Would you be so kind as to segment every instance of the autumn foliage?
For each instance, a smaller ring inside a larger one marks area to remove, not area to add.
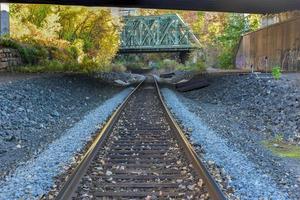
[[[97,8],[76,7],[52,5],[34,5],[10,4],[11,18],[11,38],[26,45],[37,47],[44,52],[45,56],[39,60],[39,64],[53,60],[60,62],[60,64],[67,64],[72,65],[83,64],[82,68],[86,70],[102,70],[109,65],[111,61],[117,52],[119,44],[119,29],[120,25],[118,21],[112,18],[110,10]],[[36,65],[38,63],[27,63]]]

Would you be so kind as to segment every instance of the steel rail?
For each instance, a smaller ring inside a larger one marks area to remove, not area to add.
[[[165,112],[169,121],[169,125],[173,127],[174,132],[184,151],[189,160],[190,160],[199,176],[203,178],[208,190],[209,194],[212,199],[219,200],[223,200],[227,199],[222,191],[216,182],[210,174],[208,170],[205,165],[201,162],[201,160],[190,143],[182,130],[176,121],[173,117],[170,111],[164,102],[163,98],[161,94],[159,86],[155,78],[156,77],[153,77],[156,87],[159,98],[165,110]]]
[[[127,104],[132,95],[133,94],[138,90],[143,83],[145,81],[141,81],[135,89],[131,91],[131,92],[122,103],[114,112],[105,125],[98,134],[92,144],[82,158],[77,166],[74,170],[74,171],[64,184],[62,188],[60,190],[56,198],[58,200],[62,200],[71,199],[73,194],[77,187],[80,181],[80,180],[85,173],[88,167],[97,153],[100,148],[105,142],[109,136],[113,127],[113,126],[118,119],[122,110]]]
[[[93,159],[97,154],[98,150],[103,146],[109,137],[112,130],[115,124],[119,118],[121,113],[124,109],[127,104],[134,93],[139,89],[143,82],[141,82],[127,97],[123,102],[112,115],[108,121],[98,135],[83,157],[74,171],[64,184],[57,195],[56,199],[62,200],[71,199],[79,184],[81,179],[86,172]],[[157,82],[155,78],[153,77],[155,83],[156,91],[159,97],[159,99],[164,108],[164,112],[171,127],[179,144],[184,151],[187,158],[191,163],[196,173],[203,179],[206,186],[210,195],[211,199],[218,200],[223,200],[227,199],[204,165],[189,142],[182,130],[173,117],[171,113],[164,102]]]

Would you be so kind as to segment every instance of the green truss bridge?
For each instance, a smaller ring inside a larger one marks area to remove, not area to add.
[[[123,54],[126,53],[142,53],[165,52],[174,52],[187,53],[198,48],[199,46],[199,41],[180,17],[176,14],[167,14],[169,15],[149,16],[130,16],[124,17],[124,25],[123,30],[121,34],[121,44],[120,48],[119,53]]]

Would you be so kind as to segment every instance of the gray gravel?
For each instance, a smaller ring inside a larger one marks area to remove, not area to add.
[[[271,75],[265,75],[250,75],[238,76],[234,75],[226,76],[214,76],[206,78],[211,82],[211,85],[206,88],[185,93],[184,96],[194,100],[212,105],[226,106],[227,115],[238,119],[242,128],[252,129],[263,133],[265,138],[271,138],[278,134],[282,134],[288,140],[300,141],[300,84],[297,85],[285,75],[283,79],[277,81],[273,79]],[[297,75],[300,76],[299,72]]]
[[[51,75],[38,78],[8,82],[0,85],[0,179],[19,165],[41,152],[45,146],[62,135],[63,131],[73,126],[87,112],[100,104],[122,89],[118,87],[113,87],[98,80],[84,75]]]
[[[97,73],[93,75],[96,78],[100,78],[100,79],[109,83],[112,83],[116,85],[120,85],[124,86],[138,83],[144,80],[145,78],[145,76],[137,74],[130,73],[124,72],[100,72],[102,73]]]
[[[53,142],[41,153],[35,158],[26,163],[22,166],[18,167],[14,173],[9,176],[3,181],[0,182],[0,199],[37,199],[43,194],[47,192],[54,183],[53,178],[63,171],[65,166],[72,162],[75,154],[81,150],[86,142],[91,139],[91,136],[109,116],[113,111],[123,100],[129,93],[132,88],[128,88],[106,101],[95,109],[91,111],[69,129],[60,133],[61,137]],[[99,101],[98,105],[102,103]]]
[[[34,78],[37,78],[41,76],[40,74],[29,74],[28,72],[28,74],[12,72],[5,72],[4,70],[2,73],[0,69],[0,84],[11,83],[12,83],[19,80],[26,80]]]
[[[201,118],[209,127],[225,138],[230,142],[230,146],[234,146],[261,169],[264,173],[269,175],[277,184],[281,189],[286,191],[291,199],[300,199],[300,159],[281,158],[271,153],[262,143],[264,140],[271,140],[278,134],[283,135],[285,139],[295,144],[299,144],[300,124],[300,105],[299,101],[300,95],[300,74],[295,73],[293,74],[284,74],[281,80],[276,81],[269,75],[264,74],[239,76],[234,75],[226,76],[211,76],[207,79],[212,83],[209,87],[202,89],[179,94],[177,95],[191,111]]]
[[[241,199],[257,199],[261,198],[266,199],[289,199],[288,194],[280,190],[272,177],[260,170],[260,166],[248,159],[246,155],[233,145],[221,134],[209,128],[207,124],[198,116],[194,113],[190,111],[188,107],[184,104],[184,100],[176,95],[175,93],[168,89],[163,89],[162,91],[167,104],[183,126],[190,130],[191,134],[191,139],[196,143],[201,145],[205,152],[205,159],[214,161],[218,165],[223,167],[226,173],[228,173],[232,178],[229,184],[233,186],[236,191],[236,195],[241,197]]]

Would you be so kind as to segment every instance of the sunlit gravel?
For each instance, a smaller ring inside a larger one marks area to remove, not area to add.
[[[237,194],[236,195],[241,197],[241,199],[276,199],[278,200],[289,199],[287,195],[279,190],[275,182],[267,175],[262,173],[256,165],[252,162],[242,153],[237,149],[229,145],[226,139],[225,139],[217,133],[209,129],[197,115],[189,111],[187,107],[180,101],[174,92],[169,89],[164,88],[162,91],[164,97],[167,104],[175,116],[181,123],[185,127],[191,130],[191,139],[196,143],[200,144],[205,149],[205,159],[214,161],[218,165],[224,168],[225,171],[233,178],[231,184],[235,189]]]
[[[87,114],[83,119],[78,122],[64,133],[62,137],[56,140],[52,143],[40,154],[36,158],[31,160],[18,168],[15,172],[6,178],[6,180],[0,182],[0,199],[38,199],[42,194],[47,192],[54,182],[53,178],[63,171],[64,166],[72,162],[74,155],[81,150],[88,140],[90,140],[92,135],[109,116],[113,111],[124,99],[133,88],[128,88],[106,101],[101,105]]]

